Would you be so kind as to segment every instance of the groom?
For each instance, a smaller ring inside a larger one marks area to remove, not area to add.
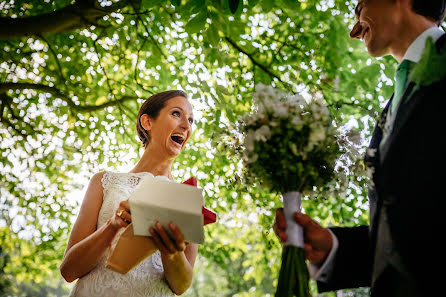
[[[307,215],[295,213],[295,220],[304,227],[306,257],[309,261],[312,277],[317,280],[319,291],[328,291],[346,288],[371,287],[371,297],[409,297],[446,296],[444,284],[446,248],[442,241],[446,236],[446,151],[442,142],[446,135],[446,36],[439,26],[444,17],[446,0],[359,0],[355,10],[357,22],[350,33],[351,37],[363,40],[371,56],[378,57],[390,54],[400,63],[395,76],[395,92],[385,108],[374,130],[365,160],[372,174],[369,184],[370,226],[323,228]],[[281,240],[286,240],[285,223],[282,209],[277,209],[274,230]]]

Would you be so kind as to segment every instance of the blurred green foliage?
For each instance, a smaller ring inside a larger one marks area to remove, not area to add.
[[[246,1],[216,0],[124,0],[102,1],[84,0],[0,1],[0,267],[0,296],[63,296],[71,288],[59,277],[58,268],[79,203],[70,193],[83,189],[92,174],[105,169],[113,170],[134,164],[142,149],[136,138],[135,123],[139,105],[152,94],[169,89],[183,89],[189,92],[196,114],[195,132],[183,154],[176,160],[174,174],[179,181],[194,175],[205,192],[206,205],[219,214],[218,223],[206,227],[206,243],[200,246],[194,281],[186,296],[272,296],[277,282],[281,247],[272,230],[274,209],[281,205],[280,198],[257,188],[248,188],[236,182],[241,165],[219,136],[242,113],[250,109],[252,92],[257,83],[271,84],[288,92],[323,96],[338,123],[352,122],[361,130],[366,144],[383,103],[393,90],[391,83],[396,62],[388,57],[377,60],[370,58],[361,42],[347,37],[354,20],[352,12],[355,4],[345,0],[252,0]],[[352,179],[346,197],[326,197],[317,201],[303,200],[304,210],[325,225],[354,225],[367,223],[366,180],[359,176]]]

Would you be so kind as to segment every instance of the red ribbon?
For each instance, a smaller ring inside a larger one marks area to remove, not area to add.
[[[203,206],[202,208],[202,212],[204,219],[204,225],[205,225],[216,222],[216,220],[217,214],[214,212]],[[182,183],[185,184],[197,187],[197,179],[194,177],[192,177]]]

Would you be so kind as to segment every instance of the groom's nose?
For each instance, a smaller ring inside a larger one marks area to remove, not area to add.
[[[362,29],[362,25],[361,27],[359,20],[354,26],[351,31],[350,34],[350,38],[352,38],[361,39],[362,33],[361,35]]]

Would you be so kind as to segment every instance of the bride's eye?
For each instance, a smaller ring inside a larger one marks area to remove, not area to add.
[[[173,116],[178,117],[180,116],[180,112],[178,111],[173,111],[172,114]]]
[[[194,121],[193,118],[189,118],[188,120],[190,125],[192,125]]]

